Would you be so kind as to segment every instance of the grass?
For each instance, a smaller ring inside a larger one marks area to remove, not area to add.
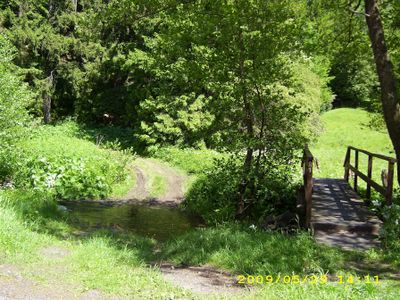
[[[339,249],[317,244],[307,232],[301,232],[291,235],[275,232],[265,232],[264,230],[247,228],[242,225],[234,224],[225,224],[214,228],[200,229],[179,237],[165,244],[163,251],[163,259],[175,262],[176,264],[193,265],[209,264],[241,274],[293,274],[301,274],[328,273],[333,274],[350,271],[349,262],[357,262],[366,266],[373,263],[383,263],[388,260],[383,251],[371,250],[367,252],[346,251]],[[400,261],[396,262],[393,266],[400,266]]]
[[[25,154],[28,157],[37,158],[38,161],[45,160],[52,169],[48,171],[48,174],[43,173],[43,167],[38,167],[39,175],[35,174],[36,178],[40,176],[42,181],[45,176],[58,171],[66,161],[71,161],[72,167],[63,174],[64,178],[79,181],[71,184],[77,186],[81,184],[83,190],[94,189],[92,194],[96,194],[96,188],[105,189],[104,185],[107,185],[107,192],[102,196],[120,196],[125,195],[134,184],[136,179],[132,167],[132,162],[134,157],[130,152],[115,150],[103,147],[88,139],[81,137],[84,133],[77,123],[71,121],[55,126],[41,126],[33,130],[30,138],[25,139],[17,145]],[[73,173],[74,167],[79,166],[81,161],[84,162],[83,173],[86,177],[79,176],[79,169]],[[75,191],[73,196],[80,198],[79,192]],[[24,168],[32,168],[29,166],[21,166]],[[97,183],[100,179],[101,183]],[[24,173],[22,177],[26,176]]]
[[[180,169],[184,171],[190,175],[197,175],[208,169],[212,168],[215,159],[221,159],[227,156],[222,153],[212,150],[181,149],[173,147],[167,147],[156,150],[151,156],[160,159],[167,162],[171,165]]]
[[[47,284],[55,283],[70,284],[74,286],[78,285],[84,290],[97,289],[107,294],[116,294],[130,298],[138,297],[143,299],[164,298],[173,295],[182,297],[190,294],[173,287],[162,280],[160,273],[150,268],[146,267],[140,253],[139,248],[122,247],[117,240],[112,238],[108,235],[99,233],[93,236],[82,239],[76,239],[71,235],[62,239],[46,231],[54,220],[40,217],[31,218],[23,215],[17,206],[12,205],[13,201],[18,203],[17,195],[5,195],[3,191],[0,195],[0,264],[13,264],[24,270],[24,275],[29,279]],[[66,249],[70,255],[51,261],[40,253],[46,247],[54,247]],[[147,251],[151,251],[148,247],[154,244],[151,240],[131,235],[130,240],[131,245],[140,245]],[[57,222],[61,223],[72,232],[73,230],[62,218],[58,217]],[[45,201],[41,205],[39,199],[31,208],[36,208],[40,210]],[[40,227],[41,231],[37,232],[37,222],[41,223]],[[62,271],[57,271],[62,265]]]
[[[393,147],[387,133],[381,130],[375,130],[369,126],[370,118],[368,112],[361,109],[347,108],[341,108],[326,112],[322,117],[324,128],[323,134],[319,137],[318,141],[309,147],[319,162],[320,170],[316,170],[315,177],[339,178],[343,178],[344,171],[343,164],[347,148],[349,145],[366,150],[370,152],[383,154],[389,156],[394,157]],[[381,170],[387,168],[387,163],[378,159],[374,159],[373,166],[373,178],[376,182],[381,183],[381,177],[380,179]],[[367,171],[367,156],[360,153],[360,163],[359,167],[366,175]],[[354,166],[354,151],[352,157],[352,163]]]
[[[57,287],[60,283],[79,287],[81,291],[95,289],[111,295],[118,295],[133,299],[204,299],[204,296],[196,295],[166,283],[158,269],[149,267],[150,262],[168,261],[184,265],[211,265],[235,274],[273,276],[322,274],[373,275],[387,276],[400,268],[400,259],[381,250],[373,250],[366,252],[350,252],[316,244],[306,231],[290,235],[278,232],[268,232],[243,225],[229,223],[215,227],[194,230],[163,243],[133,234],[100,231],[84,236],[75,234],[78,229],[68,221],[68,216],[58,210],[53,198],[44,193],[19,189],[0,191],[0,264],[13,264],[24,270],[24,275],[29,279]],[[360,110],[341,109],[326,113],[323,117],[326,130],[320,141],[310,148],[321,161],[320,176],[335,177],[343,176],[341,166],[347,143],[376,152],[391,154],[385,135],[370,129],[365,125],[368,121],[367,114]],[[220,298],[235,299],[398,299],[399,283],[386,278],[378,285],[359,283],[341,285],[336,282],[325,284],[264,284],[239,294]],[[67,125],[73,128],[59,127],[46,128],[37,138],[24,142],[21,146],[44,155],[90,156],[99,159],[118,160],[119,152],[101,148],[91,141],[79,137],[80,129],[76,131],[74,125]],[[211,167],[214,159],[224,156],[212,151],[201,150],[197,151],[168,148],[159,151],[155,156],[191,174],[196,175]],[[165,192],[167,182],[161,173],[151,172],[151,166],[143,162],[143,166],[150,175],[150,189],[153,196]],[[50,260],[42,255],[42,250],[48,247],[65,248],[69,254],[59,259]],[[124,194],[124,183],[118,193]],[[366,141],[359,137],[367,137]]]
[[[175,299],[202,299],[202,297],[174,287],[164,281],[159,271],[146,265],[151,262],[163,260],[171,261],[177,264],[196,265],[208,264],[238,274],[265,275],[291,275],[335,273],[356,275],[356,271],[350,268],[351,263],[364,264],[377,264],[386,262],[384,253],[368,252],[348,252],[315,244],[307,233],[288,235],[276,232],[267,232],[236,224],[227,224],[215,227],[194,230],[165,243],[159,243],[154,240],[127,233],[120,234],[103,231],[98,231],[87,236],[77,236],[73,234],[76,229],[68,223],[68,219],[61,213],[53,213],[57,205],[42,194],[32,194],[24,197],[21,191],[2,191],[0,195],[0,263],[12,264],[23,268],[26,278],[49,285],[61,282],[66,285],[79,286],[82,291],[94,289],[106,294],[143,299],[167,299],[173,295]],[[313,299],[317,297],[323,299],[341,298],[356,299],[395,299],[396,282],[384,280],[381,285],[355,284],[340,285],[336,283],[325,285],[315,285],[309,284],[293,285],[285,284],[261,285],[252,291],[234,296],[230,296],[225,299],[277,299],[281,297],[289,299]],[[53,247],[65,249],[70,253],[62,258],[50,260],[41,254],[43,249]],[[369,273],[383,275],[366,269],[357,272],[357,276]],[[30,197],[35,197],[35,201],[25,203]]]

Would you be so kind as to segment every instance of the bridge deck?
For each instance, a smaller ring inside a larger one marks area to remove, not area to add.
[[[347,249],[354,249],[363,250],[379,246],[378,234],[382,223],[374,214],[369,211],[360,198],[351,188],[346,181],[339,179],[315,179],[314,184],[312,200],[312,207],[311,228],[313,229],[315,238],[318,242]]]

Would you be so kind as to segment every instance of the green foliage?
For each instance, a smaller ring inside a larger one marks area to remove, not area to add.
[[[5,36],[0,31],[0,129],[0,159],[2,163],[0,165],[0,182],[7,179],[12,172],[12,167],[19,159],[21,155],[13,145],[18,140],[26,134],[25,127],[30,120],[26,107],[31,103],[34,94],[29,90],[27,86],[18,75],[19,69],[11,63],[16,54],[16,50]]]
[[[191,211],[202,216],[208,223],[219,223],[227,220],[231,220],[235,218],[236,200],[235,196],[238,184],[240,181],[240,169],[238,161],[233,159],[231,159],[226,162],[222,160],[216,162],[211,170],[206,171],[195,180],[186,195],[186,199],[185,204],[188,208]]]
[[[107,181],[103,174],[112,173],[110,164],[93,165],[94,161],[86,161],[82,159],[61,158],[57,160],[48,161],[45,157],[33,157],[30,155],[29,159],[25,164],[29,172],[21,176],[30,178],[30,186],[37,190],[44,191],[53,189],[56,196],[62,199],[75,199],[80,198],[84,199],[99,198],[103,198],[110,194],[111,190],[111,186]],[[104,172],[96,172],[99,169]]]
[[[378,101],[379,91],[379,85],[369,39],[364,18],[354,13],[354,9],[348,9],[357,5],[356,1],[335,1],[329,3],[323,0],[317,0],[313,1],[309,1],[308,10],[307,27],[302,44],[305,49],[306,53],[323,57],[329,64],[329,73],[332,78],[330,86],[336,97],[335,102],[336,106],[359,106],[370,108]]]
[[[396,204],[393,204],[389,206],[385,205],[382,210],[382,214],[384,221],[384,229],[382,233],[382,236],[384,240],[385,246],[390,250],[398,254],[398,260],[400,260],[400,220],[400,205]]]
[[[33,132],[30,138],[18,143],[22,154],[12,160],[10,168],[13,169],[13,179],[18,187],[32,188],[37,191],[49,192],[59,199],[96,199],[110,196],[118,184],[124,183],[129,185],[127,178],[129,174],[126,167],[132,158],[128,153],[102,149],[91,142],[80,139],[75,136],[79,134],[79,128],[74,122],[69,122],[55,127],[50,126],[40,127]]]
[[[275,122],[269,122],[269,118],[279,110],[300,115],[303,111],[311,115],[309,124],[297,134],[314,131],[314,124],[321,109],[326,109],[332,99],[328,87],[327,65],[322,59],[310,60],[302,52],[298,52],[284,42],[290,36],[296,36],[301,25],[295,17],[303,11],[304,6],[299,3],[273,1],[268,3],[253,0],[250,4],[217,2],[213,4],[197,3],[178,6],[176,12],[162,14],[166,26],[154,37],[145,40],[150,51],[136,51],[133,56],[137,61],[137,65],[151,74],[156,80],[153,89],[157,92],[140,103],[140,125],[137,135],[147,145],[160,144],[176,144],[184,146],[201,147],[204,142],[208,146],[235,149],[247,147],[256,135],[259,142],[269,135],[266,131],[281,126],[286,119],[273,118]],[[254,136],[244,131],[247,115],[254,120]],[[269,23],[272,14],[280,26]],[[307,123],[304,118],[297,118],[298,123]]]
[[[224,159],[216,160],[212,169],[206,170],[194,180],[186,195],[186,205],[189,210],[202,216],[210,224],[219,223],[235,219],[237,195],[238,187],[242,180],[241,161],[236,156]],[[294,173],[291,165],[285,166],[275,162],[271,159],[264,162],[262,166],[252,168],[248,177],[255,178],[254,184],[245,195],[247,208],[246,215],[251,220],[262,221],[265,216],[272,214],[278,214],[288,210],[292,210],[295,206],[295,196],[294,192],[299,182],[293,175]]]
[[[23,132],[23,126],[26,125],[29,120],[28,114],[26,108],[32,100],[33,96],[26,84],[24,84],[21,78],[16,75],[19,71],[17,67],[11,63],[16,53],[16,50],[5,36],[0,33],[0,129],[0,142],[6,147],[5,143],[9,144],[17,138],[20,137]]]

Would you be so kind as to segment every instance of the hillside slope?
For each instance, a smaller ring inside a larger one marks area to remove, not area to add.
[[[343,163],[345,157],[347,146],[351,145],[355,147],[367,150],[371,152],[384,154],[393,157],[394,155],[389,137],[386,132],[375,130],[369,126],[369,113],[361,109],[345,108],[340,108],[325,113],[322,117],[324,126],[324,130],[318,141],[310,146],[311,150],[319,162],[320,170],[316,170],[315,177],[341,178],[344,172]],[[374,160],[374,179],[380,182],[380,173],[383,168],[387,168],[385,162],[378,160]],[[360,168],[366,172],[367,168],[367,156],[360,154]]]

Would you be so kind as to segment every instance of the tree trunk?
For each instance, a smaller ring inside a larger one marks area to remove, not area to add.
[[[387,127],[396,155],[397,159],[400,159],[400,105],[397,91],[395,74],[394,73],[392,64],[390,60],[385,40],[383,25],[380,16],[377,0],[365,0],[366,23],[367,23],[376,66],[381,88],[381,99],[384,117]],[[400,185],[400,164],[397,164],[398,170],[398,181]]]
[[[51,121],[51,97],[48,93],[45,92],[44,96],[43,94],[43,113],[44,117],[43,119],[45,124],[49,124]]]
[[[20,5],[19,3],[18,12],[18,18],[22,18],[22,17],[24,14],[26,9],[26,5],[25,1],[21,1]]]
[[[48,13],[50,17],[53,15],[54,9],[54,5],[53,0],[49,0],[48,3]]]
[[[251,167],[253,159],[253,154],[254,150],[252,148],[248,148],[247,151],[245,161],[243,167],[243,174],[242,181],[240,184],[238,192],[238,198],[237,205],[236,218],[240,217],[243,213],[245,209],[244,204],[244,199],[245,193],[249,184],[249,179],[248,177],[251,170]]]
[[[245,80],[246,74],[244,62],[245,58],[244,53],[245,52],[242,32],[240,30],[239,35],[239,45],[240,51],[239,72],[241,83],[241,96],[243,100],[243,108],[244,112],[243,117],[243,122],[246,128],[246,132],[248,139],[251,143],[254,136],[254,118],[251,104],[248,98],[247,91],[246,81]],[[243,167],[243,173],[242,180],[239,186],[238,192],[237,207],[236,216],[237,218],[241,217],[245,209],[244,204],[244,199],[247,188],[249,184],[249,173],[250,173],[253,160],[253,156],[254,150],[250,145],[247,149],[246,155]]]
[[[77,12],[78,0],[72,0],[72,4],[73,6],[74,12]]]
[[[47,79],[48,82],[46,84],[45,90],[43,94],[43,107],[44,123],[48,125],[51,121],[51,107],[52,103],[51,92],[53,90],[54,78],[53,71],[51,71],[50,75]]]

